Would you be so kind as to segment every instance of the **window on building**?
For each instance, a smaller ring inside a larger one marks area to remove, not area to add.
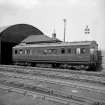
[[[61,49],[61,54],[65,54],[65,49]]]

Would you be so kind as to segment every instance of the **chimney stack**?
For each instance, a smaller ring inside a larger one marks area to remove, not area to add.
[[[55,39],[56,39],[56,34],[54,29],[54,32],[52,34],[52,38]]]

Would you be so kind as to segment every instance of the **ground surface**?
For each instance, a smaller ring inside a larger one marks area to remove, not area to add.
[[[41,96],[35,95],[34,97],[30,96],[25,96],[22,94],[21,94],[14,92],[7,92],[6,90],[0,89],[0,105],[61,105],[61,104],[56,102],[45,100],[43,100]]]

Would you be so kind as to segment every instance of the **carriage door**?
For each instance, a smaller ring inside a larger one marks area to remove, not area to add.
[[[91,60],[94,61],[94,48],[90,48],[90,52]]]

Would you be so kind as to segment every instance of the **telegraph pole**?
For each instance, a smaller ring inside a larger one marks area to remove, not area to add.
[[[64,23],[64,41],[65,43],[65,39],[66,29],[66,19],[63,19]]]

